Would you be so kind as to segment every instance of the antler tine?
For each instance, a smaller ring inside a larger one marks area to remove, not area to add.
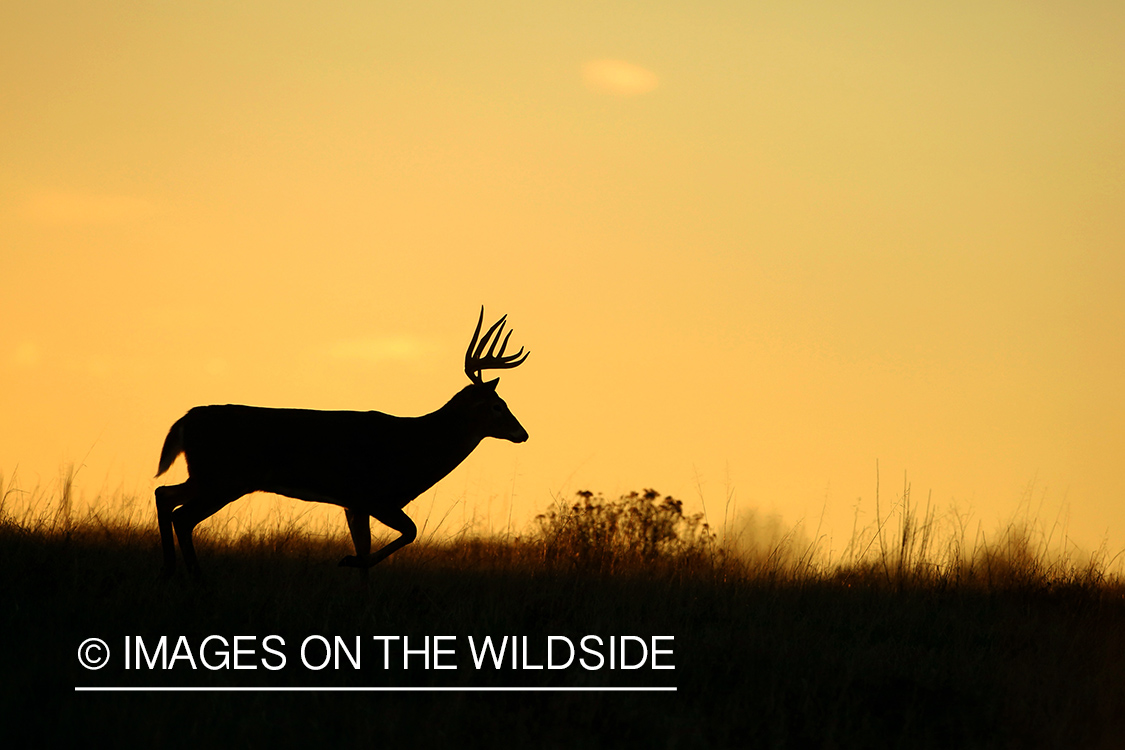
[[[496,342],[500,340],[499,335],[503,331],[503,327],[501,327],[486,356],[481,360],[481,364],[487,369],[505,369],[516,366],[520,362],[515,362],[524,352],[524,347],[521,346],[519,350],[515,354],[505,356],[504,352],[513,330],[509,330],[507,334],[504,338],[499,351],[494,356],[493,351]]]
[[[522,346],[519,351],[504,360],[502,364],[491,366],[495,369],[509,369],[517,366],[527,359],[531,351],[524,353]]]
[[[526,355],[522,346],[516,353],[503,357],[499,356],[487,358],[481,362],[484,369],[507,369],[515,366],[522,362],[521,355],[526,360]]]
[[[484,306],[482,305],[478,321],[466,353],[465,362],[465,374],[475,383],[481,382],[481,376],[479,370],[473,367],[474,361],[473,351],[476,344],[483,325]]]
[[[483,325],[483,306],[480,318],[466,354],[465,371],[471,381],[478,384],[482,383],[482,371],[486,369],[509,369],[520,364],[526,359],[530,352],[525,353],[522,345],[517,352],[511,355],[505,355],[506,347],[513,332],[511,329],[504,333],[507,316],[503,316],[480,337],[480,331]],[[499,342],[499,352],[495,351]]]
[[[506,316],[503,316],[499,322],[500,324],[494,338],[492,339],[487,353],[485,359],[491,360],[494,356],[494,352],[496,345],[500,340],[500,338],[503,334],[506,321]]]
[[[498,328],[502,328],[506,320],[506,314],[490,327],[480,341],[474,354],[473,360],[481,360],[484,349]],[[491,348],[487,356],[491,356],[492,353]]]
[[[505,367],[513,367],[522,362],[521,355],[526,359],[523,346],[514,354],[505,356],[504,352],[513,330],[509,330],[508,334],[506,335],[498,353],[497,352],[496,359],[504,364]]]
[[[514,329],[510,329],[504,338],[499,351],[497,354],[497,357],[502,360],[504,359],[504,353],[508,342],[512,334]]]
[[[473,349],[477,342],[483,323],[484,306],[482,305],[477,324],[466,354],[466,364],[468,364],[473,355]]]

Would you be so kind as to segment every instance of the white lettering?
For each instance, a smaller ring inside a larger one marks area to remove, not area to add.
[[[276,639],[283,648],[285,644],[283,637],[276,635],[269,635],[264,638],[262,645],[264,650],[281,658],[280,663],[275,666],[266,661],[264,656],[262,660],[262,665],[267,669],[274,671],[279,670],[284,668],[286,664],[286,657],[283,652],[270,648],[269,643],[271,639]]]
[[[570,639],[564,636],[548,636],[548,669],[564,669],[570,666],[573,662],[575,658],[575,649],[573,644]],[[553,663],[553,649],[555,641],[560,641],[564,642],[569,650],[569,655],[565,664],[558,665]]]
[[[301,660],[305,667],[312,670],[317,671],[324,669],[332,659],[332,650],[326,638],[319,635],[312,635],[305,638],[301,646]],[[317,641],[323,646],[325,653],[323,662],[316,666],[309,663],[307,659],[306,651],[308,644],[312,641]]]
[[[229,653],[225,648],[229,645],[224,637],[216,635],[206,637],[200,647],[200,660],[206,668],[213,671],[218,670],[229,668]],[[216,655],[221,656],[223,660],[219,665],[213,665],[207,660],[205,650],[208,643],[214,640],[221,642],[224,650],[216,651]]]
[[[594,639],[599,647],[603,645],[603,641],[599,636],[593,635],[587,635],[581,639],[580,644],[581,649],[586,652],[597,657],[598,661],[597,666],[592,666],[588,664],[585,657],[580,658],[581,665],[588,670],[596,671],[601,669],[605,664],[605,658],[600,651],[593,650],[586,646],[587,641]]]
[[[499,653],[496,652],[491,636],[485,636],[482,646],[478,654],[474,638],[469,635],[470,647],[476,670],[480,669],[486,654],[486,649],[491,656],[495,668],[500,669],[508,643],[508,636],[504,636],[500,648]]]
[[[446,654],[455,654],[455,649],[441,649],[440,646],[442,640],[456,640],[456,636],[434,636],[434,669],[457,669],[457,665],[453,664],[449,664],[443,665],[439,663],[441,655]]]

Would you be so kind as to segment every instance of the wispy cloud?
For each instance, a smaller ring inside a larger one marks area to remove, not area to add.
[[[60,225],[117,224],[144,218],[154,213],[156,207],[153,201],[137,196],[110,194],[67,192],[36,192],[29,196],[21,207],[24,218],[34,223]]]
[[[620,96],[634,96],[650,92],[659,86],[659,78],[653,71],[623,60],[603,59],[587,62],[583,67],[583,76],[587,86],[593,90]]]

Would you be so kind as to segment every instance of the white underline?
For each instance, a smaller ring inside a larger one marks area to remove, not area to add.
[[[535,686],[449,687],[333,686],[260,687],[238,686],[215,686],[211,687],[181,686],[75,686],[75,692],[677,692],[676,686],[643,687],[543,687]]]

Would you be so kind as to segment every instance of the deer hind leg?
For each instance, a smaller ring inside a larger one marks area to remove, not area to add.
[[[161,572],[162,577],[167,578],[173,574],[176,562],[175,549],[175,541],[173,531],[173,512],[175,508],[191,501],[194,496],[194,484],[190,478],[182,484],[158,487],[155,491],[155,498],[163,555],[163,566]]]
[[[339,566],[366,568],[374,566],[399,549],[413,542],[417,536],[417,527],[401,508],[394,508],[380,511],[371,515],[387,526],[401,533],[400,537],[389,543],[374,553],[370,554],[344,557]],[[359,549],[357,544],[357,554]]]
[[[244,494],[240,491],[223,490],[196,488],[190,502],[186,502],[172,512],[171,519],[187,569],[198,579],[202,575],[194,548],[192,536],[194,529],[199,523],[213,515],[221,509]]]

